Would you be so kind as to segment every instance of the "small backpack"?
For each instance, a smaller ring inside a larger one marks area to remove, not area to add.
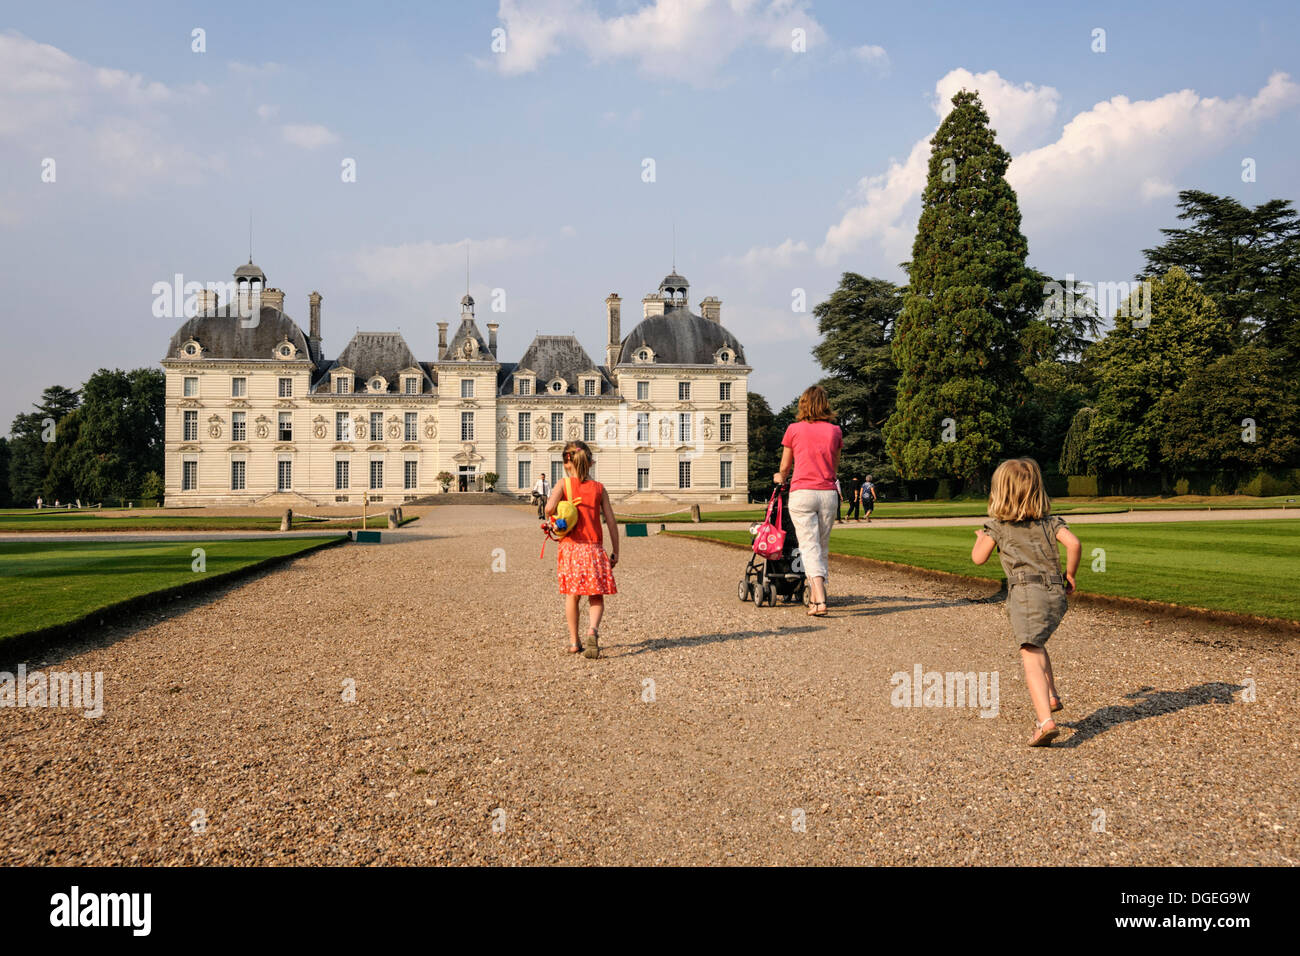
[[[552,518],[542,524],[542,528],[546,538],[559,541],[572,531],[579,521],[580,515],[577,506],[583,499],[573,496],[573,479],[566,476],[564,480],[565,496],[557,503],[556,513]],[[539,557],[544,557],[545,539]]]

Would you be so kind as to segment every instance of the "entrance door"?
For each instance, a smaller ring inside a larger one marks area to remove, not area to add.
[[[465,492],[473,490],[476,470],[476,466],[460,466],[458,478],[458,491]]]

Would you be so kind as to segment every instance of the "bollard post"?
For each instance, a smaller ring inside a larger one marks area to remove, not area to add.
[[[399,527],[399,522],[397,508],[392,508],[388,514],[388,528],[391,530]]]
[[[697,523],[701,522],[701,514],[700,507],[697,503],[691,506],[691,518],[692,522]]]
[[[287,508],[282,517],[280,529],[283,533],[292,530],[292,510]]]

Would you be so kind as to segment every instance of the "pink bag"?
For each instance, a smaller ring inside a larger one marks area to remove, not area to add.
[[[764,520],[758,529],[752,547],[753,552],[765,558],[775,560],[782,558],[786,533],[781,526],[782,520],[782,508],[778,490],[774,490]],[[772,522],[772,509],[774,502],[776,506],[776,523]]]

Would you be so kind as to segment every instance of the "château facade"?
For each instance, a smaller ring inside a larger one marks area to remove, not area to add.
[[[439,322],[437,359],[420,362],[397,332],[358,332],[335,359],[323,357],[320,293],[308,295],[308,333],[284,312],[284,292],[267,286],[264,272],[250,262],[237,268],[223,303],[218,290],[197,293],[196,312],[172,337],[162,363],[166,376],[166,505],[284,504],[301,507],[361,503],[363,495],[386,506],[445,492],[439,473],[451,475],[445,494],[482,491],[484,474],[497,473],[496,491],[526,496],[542,472],[553,482],[563,477],[562,451],[565,441],[582,438],[594,450],[595,476],[621,505],[747,501],[747,366],[740,342],[721,323],[721,300],[702,299],[699,315],[689,311],[687,280],[674,272],[642,300],[642,318],[625,337],[621,332],[621,298],[615,293],[605,299],[607,338],[603,364],[596,363],[573,335],[537,335],[519,360],[507,363],[497,356],[498,322],[489,321],[483,336],[470,295],[462,297],[459,323],[449,339],[449,322]]]

